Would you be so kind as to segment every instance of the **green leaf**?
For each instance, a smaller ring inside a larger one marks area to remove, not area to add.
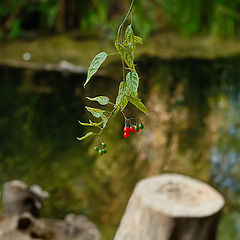
[[[94,98],[86,97],[86,98],[91,101],[96,101],[100,104],[103,105],[107,105],[109,102],[109,98],[105,96],[98,96]]]
[[[139,78],[137,73],[135,72],[129,72],[126,77],[126,90],[128,94],[126,94],[135,98],[138,96],[137,89],[138,91],[139,82]]]
[[[134,35],[134,40],[135,44],[141,44],[142,46],[143,42],[143,41],[141,37],[135,36]]]
[[[120,103],[120,107],[123,111],[127,105],[129,101],[129,97],[124,95],[125,96],[122,96]]]
[[[89,111],[94,117],[98,118],[102,116],[105,111],[100,109],[88,107],[86,107],[87,111]]]
[[[91,125],[92,126],[96,127],[100,126],[103,122],[96,123],[91,121],[90,119],[89,121]]]
[[[97,54],[92,61],[88,69],[87,79],[86,80],[84,84],[84,88],[85,87],[91,78],[97,71],[101,65],[106,59],[108,54],[106,52],[102,52],[98,54]]]
[[[119,104],[124,93],[125,83],[126,82],[122,81],[119,86],[118,95],[116,99],[116,105],[120,105]]]
[[[123,42],[123,46],[129,47],[128,46],[128,42],[126,40]]]
[[[117,108],[116,106],[115,112],[114,110],[113,116],[114,118],[117,114],[118,116],[118,114],[120,110],[120,106],[118,106]]]
[[[134,105],[141,111],[147,115],[148,115],[148,111],[146,107],[141,101],[141,99],[137,98],[130,98],[130,100],[129,98],[130,102]]]
[[[129,100],[127,94],[127,92],[126,83],[122,81],[119,86],[119,90],[118,95],[116,99],[116,104],[118,107],[119,105],[121,109],[124,110],[124,109],[127,105]]]
[[[135,71],[135,67],[132,59],[129,54],[127,50],[122,44],[117,41],[115,41],[115,46],[117,50],[120,54],[127,65],[132,71]]]
[[[129,25],[126,29],[125,33],[125,37],[128,44],[128,46],[130,50],[132,57],[133,61],[135,57],[135,46],[134,35],[131,25]]]
[[[80,122],[78,123],[84,126],[91,126],[91,124],[89,123],[82,123],[81,121],[77,121]]]
[[[127,42],[133,41],[130,39],[132,38],[134,42],[134,35],[131,24],[129,25],[128,25],[125,31],[125,38]]]
[[[101,117],[103,121],[103,128],[105,128],[108,121],[108,118],[103,114]]]
[[[94,133],[93,132],[89,132],[84,136],[79,138],[78,136],[77,139],[77,140],[81,141],[85,139],[90,136],[94,135]]]
[[[83,123],[79,121],[78,121],[81,125],[86,126],[90,126],[97,127],[101,125],[102,123],[103,122],[95,123],[90,120],[89,119],[89,123]]]

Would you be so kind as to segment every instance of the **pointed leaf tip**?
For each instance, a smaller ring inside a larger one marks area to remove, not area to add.
[[[130,98],[130,102],[134,105],[136,106],[134,107],[138,107],[137,108],[148,116],[148,111],[146,107],[142,102],[141,99],[137,98]]]
[[[88,111],[95,117],[98,118],[102,116],[105,111],[106,110],[100,110],[102,109],[87,107],[88,106],[85,107],[87,110]]]
[[[94,135],[94,133],[92,132],[88,132],[87,134],[82,137],[78,138],[80,137],[77,137],[77,140],[81,141],[90,136]]]
[[[106,59],[108,55],[106,52],[101,52],[95,56],[90,65],[88,69],[87,78],[84,84],[84,88],[85,88],[87,84],[90,80],[92,76],[96,73],[99,68]]]
[[[100,104],[103,105],[107,105],[109,102],[109,98],[105,96],[96,96],[98,97],[91,98],[89,97],[85,97],[89,100],[92,101],[96,101]]]

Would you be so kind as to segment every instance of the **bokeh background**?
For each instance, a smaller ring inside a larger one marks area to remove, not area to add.
[[[240,128],[240,0],[135,0],[133,12],[133,26],[135,33],[144,38],[144,45],[137,49],[137,68],[141,77],[140,95],[149,109],[149,117],[145,117],[131,106],[127,108],[126,115],[130,117],[139,116],[145,125],[144,131],[127,140],[122,138],[123,120],[121,115],[113,119],[103,136],[108,145],[108,153],[102,157],[97,156],[93,149],[95,139],[90,139],[80,143],[75,138],[84,134],[85,129],[78,124],[77,120],[86,121],[90,117],[83,107],[92,104],[86,100],[85,96],[108,95],[114,102],[121,77],[121,65],[118,57],[109,58],[97,76],[91,81],[86,89],[82,88],[86,77],[86,68],[95,54],[101,51],[114,52],[113,42],[117,29],[130,5],[130,0],[1,0],[0,5],[0,172],[0,184],[13,179],[20,179],[29,184],[37,183],[49,192],[51,197],[46,202],[42,216],[52,218],[62,218],[69,212],[87,215],[100,229],[103,240],[112,239],[134,186],[139,179],[165,172],[173,172],[182,173],[210,183],[226,197],[226,204],[220,225],[218,240],[240,240],[240,173],[240,150],[239,146]]]

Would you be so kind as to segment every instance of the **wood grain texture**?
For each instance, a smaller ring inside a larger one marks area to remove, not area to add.
[[[186,176],[175,174],[164,174],[159,176],[148,178],[141,181],[137,184],[127,206],[126,210],[116,234],[113,240],[201,240],[214,240],[216,236],[218,222],[220,218],[221,211],[224,205],[224,199],[220,194],[207,184]]]

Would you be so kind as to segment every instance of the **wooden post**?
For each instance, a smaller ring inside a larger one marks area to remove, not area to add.
[[[220,194],[207,184],[186,176],[175,174],[163,174],[158,176],[145,179],[139,182],[136,186],[127,206],[126,210],[116,234],[113,240],[216,240],[216,235],[218,222],[220,218],[221,211],[224,205],[224,199]]]

